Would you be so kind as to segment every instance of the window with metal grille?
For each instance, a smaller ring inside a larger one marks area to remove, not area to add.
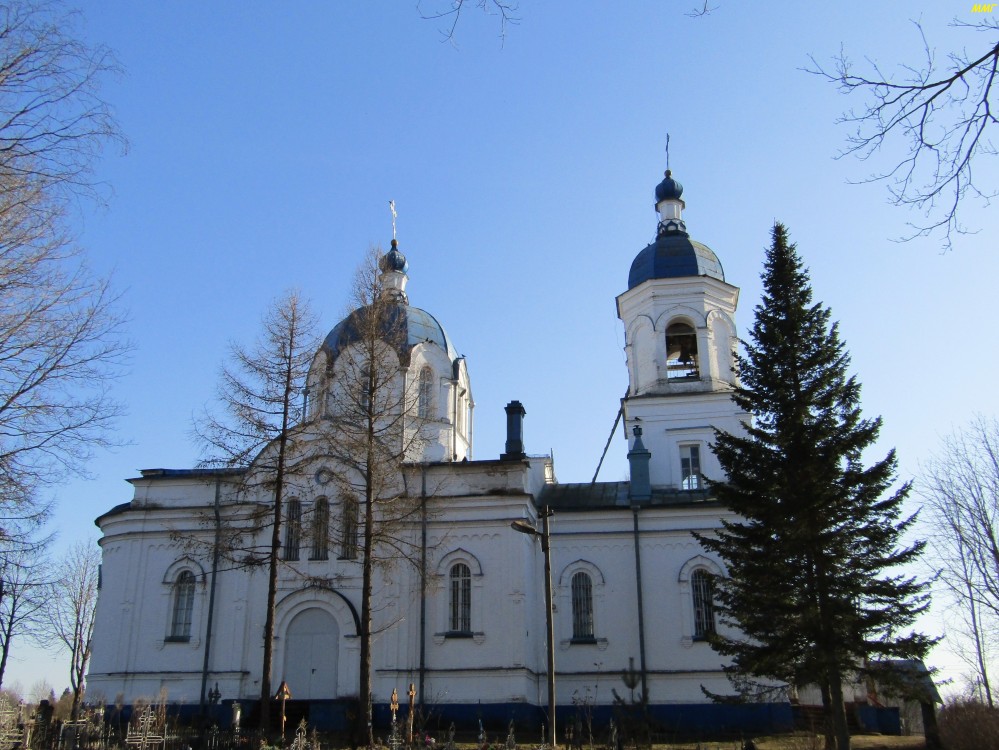
[[[681,482],[680,487],[684,490],[694,490],[701,489],[703,484],[702,481],[698,445],[686,445],[680,447],[681,475]]]
[[[301,515],[301,504],[299,500],[294,498],[286,501],[285,516],[285,538],[283,559],[289,561],[296,561],[300,559]]]
[[[594,639],[593,614],[592,581],[587,573],[580,571],[573,575],[571,581],[572,613],[573,617],[573,640],[590,640]]]
[[[189,640],[191,635],[192,618],[195,588],[195,577],[191,571],[185,570],[178,575],[174,585],[173,608],[170,634],[170,638],[174,640]]]
[[[432,416],[433,402],[433,375],[432,370],[428,367],[424,367],[420,373],[419,380],[418,403],[418,416],[427,419]]]
[[[340,526],[341,530],[340,549],[339,559],[356,559],[357,555],[358,511],[358,505],[356,499],[348,497],[343,500]]]
[[[714,604],[713,599],[713,580],[711,574],[702,569],[696,569],[691,576],[691,584],[694,614],[694,639],[704,639],[715,632]]]
[[[329,507],[328,500],[324,497],[320,497],[315,501],[312,526],[312,546],[310,560],[327,560],[329,555],[328,543],[329,535]]]
[[[471,633],[471,575],[469,566],[460,562],[453,565],[450,570],[450,611],[449,628],[450,632]]]

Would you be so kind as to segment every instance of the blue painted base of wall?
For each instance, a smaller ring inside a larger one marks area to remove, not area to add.
[[[653,734],[670,738],[746,737],[791,731],[794,726],[790,704],[704,704],[651,705],[647,709]],[[434,736],[442,739],[453,721],[459,737],[477,736],[480,725],[493,740],[505,740],[511,720],[517,733],[539,736],[546,719],[545,708],[520,703],[464,704],[438,704],[425,709],[428,716],[425,727]],[[321,731],[349,732],[357,709],[356,700],[288,701],[287,708],[289,726],[293,727],[304,717],[310,726]],[[586,707],[586,716],[578,706],[558,706],[556,728],[561,741],[565,738],[567,728],[578,732],[588,721],[598,736],[608,734],[611,720],[615,721],[623,733],[630,722],[641,718],[637,708],[598,705]],[[223,728],[230,728],[233,701],[223,701],[221,705],[208,707],[208,721]],[[199,723],[198,706],[177,704],[168,706],[168,716],[183,724]],[[386,735],[392,722],[388,704],[374,704],[373,717],[376,733]],[[244,728],[252,728],[255,701],[241,701]],[[865,727],[880,721],[878,730],[888,734],[889,719],[874,715],[863,722]],[[131,717],[131,705],[124,707],[118,716],[124,724]],[[398,715],[401,724],[405,719],[407,708],[403,706]]]
[[[793,718],[790,703],[757,704],[690,704],[653,705],[648,707],[649,720],[654,734],[678,738],[745,737],[793,731]],[[539,733],[546,720],[546,710],[541,707],[515,703],[496,704],[445,704],[433,706],[428,726],[436,737],[442,737],[452,721],[461,736],[477,731],[480,724],[493,739],[504,740],[512,719],[515,731]],[[585,709],[595,734],[608,734],[611,720],[615,721],[624,732],[629,719],[641,719],[632,707],[619,708],[608,705],[594,705]],[[586,724],[587,718],[578,706],[558,706],[556,712],[556,727],[560,740],[565,737],[567,727],[578,731]],[[375,705],[375,727],[387,727],[392,719],[387,705]]]
[[[860,725],[865,731],[875,732],[886,735],[901,735],[901,724],[899,708],[879,707],[868,705],[858,705],[854,708]]]
[[[650,714],[663,733],[682,737],[751,736],[788,732],[793,729],[793,718],[790,704],[785,703],[749,704],[693,704],[650,706]]]

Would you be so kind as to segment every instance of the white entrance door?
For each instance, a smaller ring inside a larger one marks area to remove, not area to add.
[[[319,608],[310,608],[301,612],[294,617],[288,627],[285,637],[284,679],[288,683],[293,699],[330,699],[336,697],[336,677],[339,634],[337,623],[331,615]]]

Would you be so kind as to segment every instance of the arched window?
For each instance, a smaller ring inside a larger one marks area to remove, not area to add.
[[[676,322],[670,324],[666,330],[666,357],[667,375],[668,379],[685,378],[695,378],[699,377],[697,342],[696,333],[693,327],[686,323]]]
[[[418,403],[418,417],[426,419],[431,418],[433,411],[433,374],[430,367],[426,366],[420,371],[419,380]]]
[[[300,559],[301,515],[301,503],[297,498],[288,499],[285,510],[285,538],[283,559],[289,561],[296,561]]]
[[[452,566],[449,573],[450,585],[450,609],[449,628],[450,632],[471,633],[471,572],[469,566],[461,561]]]
[[[190,639],[195,588],[195,576],[190,570],[183,570],[178,575],[173,587],[173,604],[170,633],[170,640],[181,640],[185,641]]]
[[[328,549],[329,529],[329,507],[328,500],[324,497],[320,497],[315,501],[312,528],[312,546],[310,560],[327,560],[329,553]]]
[[[592,581],[588,573],[580,571],[571,576],[571,595],[573,622],[572,640],[592,640],[594,636],[593,613]]]
[[[693,636],[695,640],[703,639],[715,633],[714,601],[714,591],[712,575],[706,570],[700,568],[693,571],[691,578],[691,593],[693,601],[694,619],[694,632]]]
[[[357,501],[353,497],[348,497],[343,500],[340,524],[341,535],[339,559],[356,559],[357,555],[358,511]]]

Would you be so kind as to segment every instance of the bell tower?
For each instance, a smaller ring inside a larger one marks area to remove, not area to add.
[[[704,477],[722,480],[721,469],[709,448],[716,428],[730,432],[742,431],[741,424],[749,419],[730,398],[735,383],[734,352],[738,342],[734,320],[740,290],[726,282],[721,262],[709,247],[690,238],[683,217],[683,188],[668,169],[655,191],[658,224],[655,240],[637,254],[631,266],[627,291],[617,297],[618,316],[624,323],[629,386],[622,408],[627,435],[638,425],[643,429],[645,445],[651,453],[650,476],[652,487],[680,491],[705,490]]]

